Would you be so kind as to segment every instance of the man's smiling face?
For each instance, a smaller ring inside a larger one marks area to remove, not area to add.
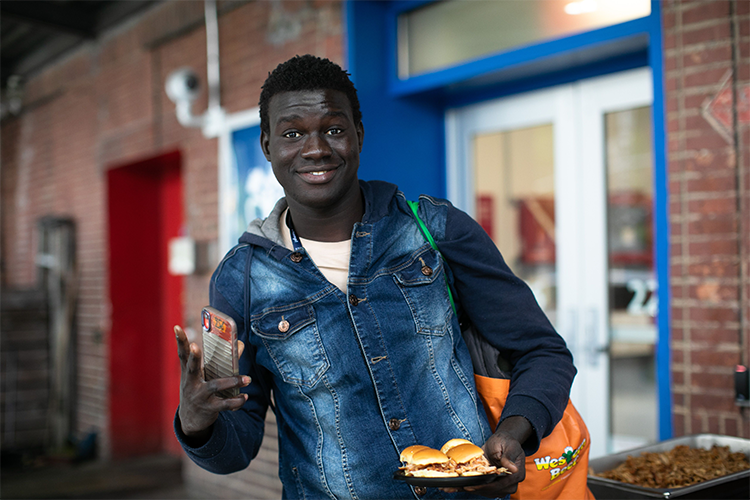
[[[284,189],[291,209],[296,206],[316,210],[325,210],[344,206],[353,197],[358,198],[359,189],[357,173],[364,132],[361,122],[355,124],[349,101],[344,93],[336,90],[311,90],[278,93],[271,98],[269,104],[269,133],[261,132],[261,145],[266,157],[271,163],[275,176]]]

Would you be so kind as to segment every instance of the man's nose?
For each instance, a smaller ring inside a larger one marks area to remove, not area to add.
[[[301,154],[302,157],[308,159],[318,159],[327,157],[332,154],[332,149],[324,137],[316,133],[308,135],[304,144]]]

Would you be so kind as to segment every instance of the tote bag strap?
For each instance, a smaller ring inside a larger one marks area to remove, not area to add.
[[[503,358],[498,349],[485,340],[465,316],[460,323],[462,336],[471,356],[475,374],[498,379],[510,379],[511,365]],[[412,211],[420,229],[425,238],[440,255],[445,266],[449,267],[447,261],[439,249],[429,230],[418,214],[418,202],[406,200]],[[445,278],[448,295],[455,315],[459,317],[453,293],[448,281],[447,272]]]
[[[443,261],[445,263],[445,259],[436,244],[431,234],[424,223],[418,215],[418,211],[419,203],[414,201],[407,200],[407,203],[411,209],[423,235],[433,248],[440,254]],[[455,315],[457,313],[456,305],[448,281],[447,274],[444,274],[445,278],[448,295],[450,301]]]

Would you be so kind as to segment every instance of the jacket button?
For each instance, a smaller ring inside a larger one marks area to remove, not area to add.
[[[427,488],[423,486],[418,486],[414,487],[414,492],[419,496],[424,496],[427,492]]]
[[[433,274],[433,271],[431,267],[424,265],[421,269],[422,274],[429,277],[430,276]]]
[[[356,296],[352,294],[353,295],[349,295],[349,301],[352,306],[357,306],[359,302],[359,300]]]
[[[401,424],[400,420],[396,418],[392,418],[389,422],[389,426],[390,430],[395,431],[399,429]]]
[[[293,252],[290,257],[290,258],[294,263],[298,263],[302,261],[303,257],[303,256],[301,253],[297,252]]]
[[[289,329],[290,325],[288,321],[287,321],[283,319],[279,322],[278,326],[278,330],[283,333],[286,333]]]

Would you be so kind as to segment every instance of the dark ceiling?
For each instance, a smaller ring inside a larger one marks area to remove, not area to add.
[[[0,5],[0,73],[3,88],[12,74],[26,78],[86,40],[93,40],[105,30],[114,26],[156,2],[156,0],[38,0],[15,1],[1,0]]]

